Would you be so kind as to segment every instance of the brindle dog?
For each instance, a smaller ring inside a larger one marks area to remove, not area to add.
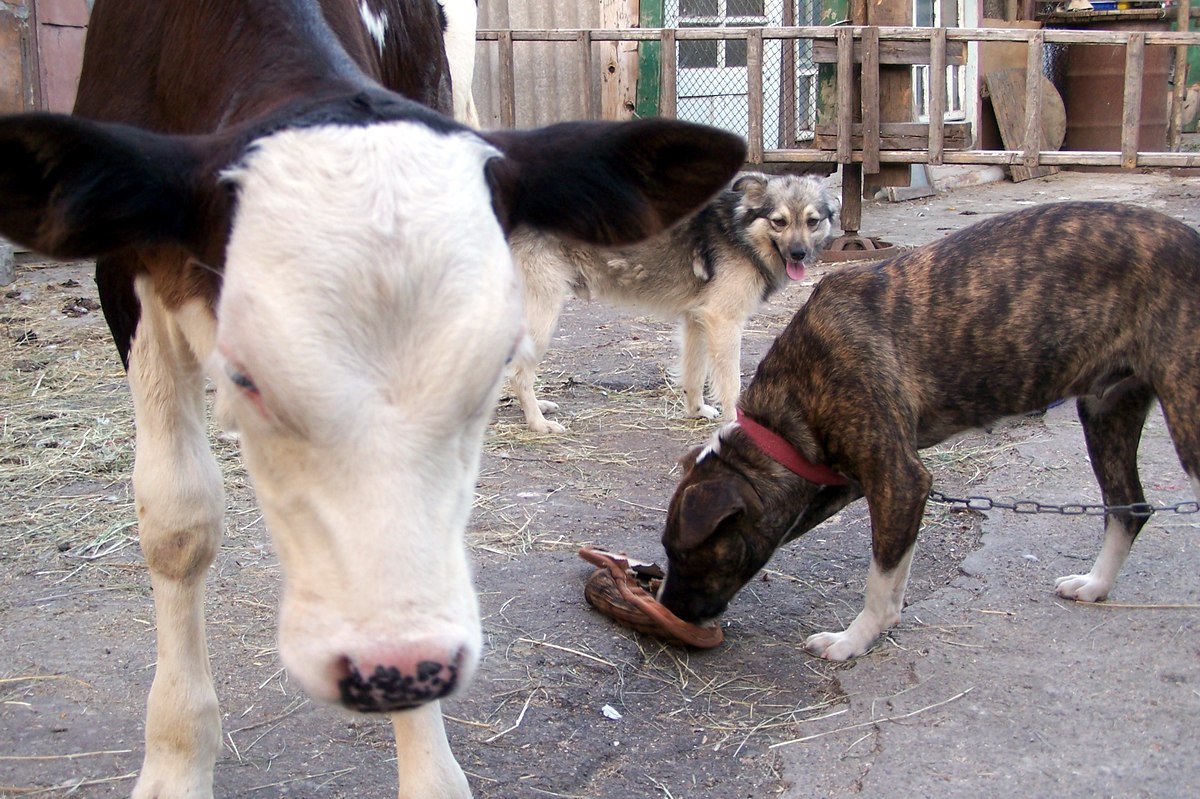
[[[670,504],[663,540],[670,566],[659,598],[668,609],[689,622],[714,618],[781,545],[811,529],[859,497],[867,497],[872,530],[872,555],[864,609],[844,632],[820,632],[806,640],[806,649],[833,661],[863,655],[878,635],[899,620],[911,559],[931,480],[917,452],[965,429],[984,426],[1000,417],[1036,410],[1074,395],[1089,453],[1105,504],[1126,505],[1145,502],[1135,459],[1144,420],[1157,397],[1192,488],[1200,497],[1200,297],[1200,233],[1157,212],[1121,204],[1071,202],[1045,205],[995,217],[889,261],[828,274],[766,355],[740,402],[744,417],[721,428],[710,443],[685,457],[686,473]],[[1108,513],[1102,549],[1090,573],[1059,578],[1058,595],[1086,602],[1105,600],[1145,518],[1128,512]]]

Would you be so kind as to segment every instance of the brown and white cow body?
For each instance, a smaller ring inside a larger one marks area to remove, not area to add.
[[[627,243],[660,230],[703,203],[740,167],[745,148],[733,136],[677,122],[576,123],[534,131],[479,134],[425,107],[450,112],[450,86],[435,0],[100,1],[92,19],[75,117],[39,114],[0,118],[0,233],[55,256],[96,256],[101,302],[129,376],[138,430],[134,482],[141,542],[154,589],[159,657],[147,709],[146,750],[134,797],[210,797],[221,728],[204,635],[203,584],[220,542],[223,486],[205,434],[204,382],[215,380],[220,419],[240,432],[246,462],[285,574],[280,611],[280,653],[294,678],[312,695],[357,710],[390,713],[396,730],[401,797],[468,797],[470,789],[445,740],[438,700],[470,679],[481,647],[478,613],[463,542],[481,446],[507,359],[522,338],[518,287],[504,233],[523,224],[602,244]]]

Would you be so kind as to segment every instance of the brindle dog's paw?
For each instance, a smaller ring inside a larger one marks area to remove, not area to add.
[[[1064,598],[1082,602],[1099,602],[1106,599],[1112,587],[1110,582],[1089,573],[1084,575],[1070,575],[1059,578],[1056,582],[1056,591],[1057,595]]]

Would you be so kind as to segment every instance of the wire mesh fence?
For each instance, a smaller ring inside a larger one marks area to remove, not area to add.
[[[744,39],[718,40],[679,40],[677,55],[676,113],[679,118],[714,125],[746,136],[749,126],[747,43]],[[812,41],[767,39],[763,46],[763,135],[765,148],[787,148],[813,139],[817,108],[818,68],[813,59]],[[822,0],[667,0],[664,6],[664,26],[678,29],[800,26],[821,25]]]

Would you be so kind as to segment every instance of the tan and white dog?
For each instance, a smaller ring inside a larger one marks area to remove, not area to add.
[[[567,296],[603,299],[617,305],[634,307],[681,323],[681,380],[688,416],[732,419],[741,387],[740,360],[742,330],[751,314],[790,280],[799,280],[833,235],[837,201],[817,178],[745,173],[691,218],[649,241],[629,247],[601,248],[566,240],[544,232],[520,229],[509,240],[524,286],[524,311],[531,347],[515,356],[511,383],[531,431],[560,433],[566,428],[544,417],[559,406],[535,396],[536,367],[545,353]],[[705,382],[709,382],[720,410],[705,402]]]

